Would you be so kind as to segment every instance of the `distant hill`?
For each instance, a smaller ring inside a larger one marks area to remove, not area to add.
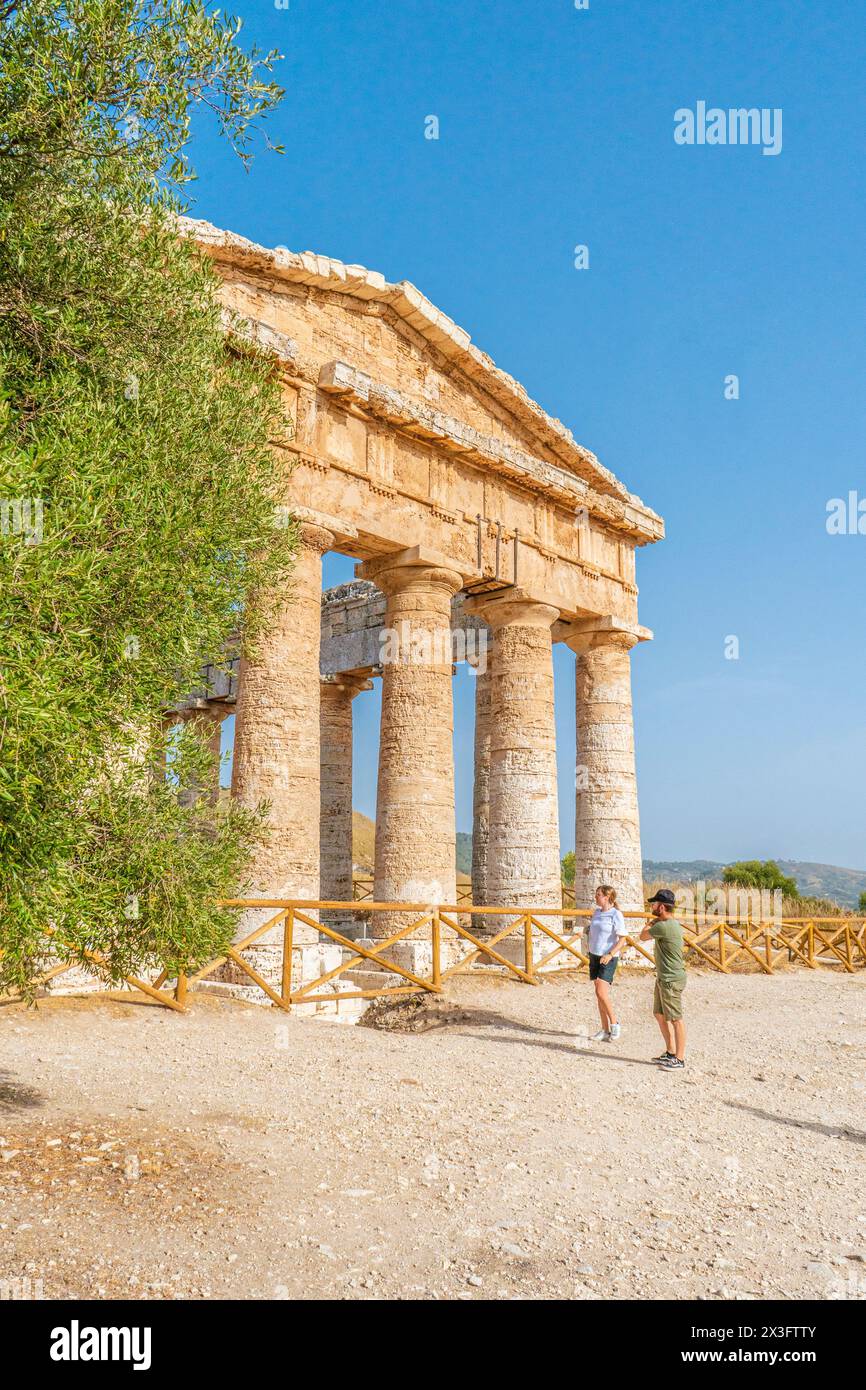
[[[866,891],[866,871],[808,862],[777,859],[780,870],[787,876],[794,878],[802,895],[829,899],[844,907],[857,907],[861,891]],[[688,861],[663,861],[643,860],[643,873],[645,881],[650,882],[667,879],[677,882],[692,882],[721,878],[725,863],[704,860]]]
[[[861,891],[866,891],[866,871],[808,862],[777,859],[777,863],[784,874],[794,878],[802,895],[829,899],[844,907],[857,907]],[[676,883],[719,880],[725,865],[722,861],[699,860],[688,861],[643,860],[643,875],[646,883],[667,880]],[[353,814],[353,860],[357,870],[372,873],[374,861],[375,825],[371,819],[356,810]],[[472,836],[466,832],[458,832],[456,838],[457,873],[462,879],[471,874]]]
[[[675,882],[689,883],[701,880],[714,880],[719,878],[725,866],[720,862],[703,860],[687,861],[655,861],[646,859],[642,862],[644,882],[654,882],[658,880],[669,879]]]
[[[375,830],[375,825],[373,821],[358,811],[353,811],[352,843],[353,849],[353,863],[356,869],[372,873],[374,864]]]

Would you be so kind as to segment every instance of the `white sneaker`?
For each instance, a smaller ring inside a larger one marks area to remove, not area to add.
[[[621,1026],[618,1022],[612,1025],[608,1036],[610,1040],[615,1040],[619,1038],[621,1034]]]
[[[601,1029],[589,1038],[589,1041],[597,1042],[610,1040],[610,1033],[605,1029]]]

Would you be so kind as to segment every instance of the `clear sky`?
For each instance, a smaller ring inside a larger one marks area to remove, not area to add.
[[[667,521],[667,540],[637,553],[641,620],[657,634],[632,655],[644,855],[655,858],[790,857],[863,868],[866,771],[865,535],[827,535],[827,503],[855,491],[866,500],[864,433],[864,158],[866,30],[862,0],[592,0],[585,11],[569,0],[289,0],[288,8],[240,0],[247,39],[280,50],[285,102],[269,125],[287,153],[258,155],[248,175],[202,122],[191,153],[199,174],[192,212],[265,244],[314,250],[414,282]],[[782,150],[772,157],[755,145],[675,144],[675,110],[710,106],[782,109]],[[562,849],[573,845],[574,678],[572,653],[558,647],[555,657]],[[471,829],[472,682],[463,669],[455,680],[458,829]],[[356,807],[374,813],[378,691],[356,700]],[[327,557],[328,583],[351,577],[351,560]],[[577,244],[589,247],[589,269],[574,269]],[[739,376],[739,400],[724,398],[728,375]],[[439,118],[439,140],[424,138],[429,115]],[[739,660],[724,656],[731,635],[739,639]]]

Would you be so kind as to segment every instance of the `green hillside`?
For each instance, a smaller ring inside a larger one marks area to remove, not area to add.
[[[465,832],[457,832],[456,839],[456,866],[458,874],[471,875],[472,859],[472,834]]]
[[[846,908],[857,908],[860,893],[866,891],[866,871],[810,862],[778,859],[777,863],[784,874],[794,878],[802,895],[831,900]],[[724,862],[699,859],[690,861],[643,860],[644,882],[655,883],[667,880],[673,883],[720,880],[725,866]],[[356,811],[353,815],[353,857],[356,868],[372,873],[376,827],[371,819]],[[466,832],[458,832],[456,838],[456,859],[458,876],[471,875],[472,835]]]
[[[856,907],[861,892],[866,891],[866,871],[804,861],[776,859],[783,874],[794,878],[802,895],[833,900],[843,907]],[[653,882],[666,879],[676,882],[690,882],[719,879],[725,866],[723,862],[702,860],[688,861],[665,861],[643,860],[644,881]]]

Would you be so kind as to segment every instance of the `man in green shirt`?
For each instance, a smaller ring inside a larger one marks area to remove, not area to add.
[[[646,925],[641,933],[640,940],[653,939],[656,975],[653,1010],[665,1043],[666,1051],[654,1060],[667,1070],[682,1070],[685,1066],[684,1060],[686,1033],[682,1010],[682,993],[686,983],[686,976],[683,949],[684,939],[682,925],[674,918],[675,896],[671,890],[661,889],[647,902],[652,909],[654,921]]]

